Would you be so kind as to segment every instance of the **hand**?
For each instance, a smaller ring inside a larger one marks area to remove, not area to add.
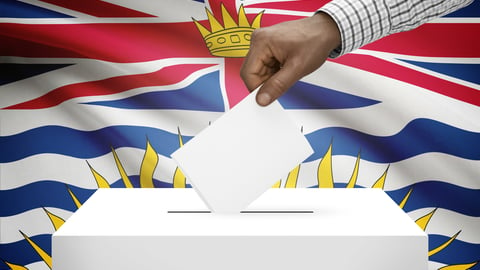
[[[340,33],[334,20],[327,13],[320,12],[310,17],[298,20],[285,22],[275,25],[255,30],[252,35],[250,50],[244,61],[240,74],[248,89],[252,91],[263,83],[256,96],[257,103],[262,106],[268,105],[283,94],[298,80],[319,68],[326,60],[331,51],[338,47],[341,42]]]

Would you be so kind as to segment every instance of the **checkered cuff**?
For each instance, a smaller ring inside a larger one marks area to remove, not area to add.
[[[330,57],[334,58],[349,52],[371,42],[390,34],[412,29],[431,19],[447,14],[471,3],[474,0],[332,0],[320,9],[319,12],[324,12],[330,15],[337,24],[340,30],[342,43],[340,47],[331,52]]]
[[[340,47],[331,52],[330,57],[334,58],[349,52],[381,37],[386,35],[390,29],[391,23],[389,20],[388,8],[385,4],[385,1],[367,0],[360,1],[356,0],[335,0],[328,3],[319,10],[330,15],[337,24],[340,30],[342,43]]]

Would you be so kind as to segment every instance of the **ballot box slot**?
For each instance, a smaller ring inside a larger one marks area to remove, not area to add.
[[[254,211],[242,211],[239,213],[244,214],[313,214],[314,212],[315,211],[296,210],[273,210],[275,211],[267,210],[268,211],[262,210],[256,210]]]
[[[211,213],[211,211],[203,211],[187,210],[182,210],[178,211],[174,210],[176,211],[168,211],[169,214],[204,214]]]
[[[250,211],[241,211],[240,214],[312,214],[315,212],[311,210],[252,210]],[[211,211],[205,210],[171,210],[167,212],[170,214],[205,214],[212,213]]]

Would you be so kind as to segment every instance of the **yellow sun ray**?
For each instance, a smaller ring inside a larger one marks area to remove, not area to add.
[[[178,166],[177,165],[173,178],[173,187],[176,188],[186,188],[186,178],[185,176]],[[179,147],[183,147],[183,138],[179,127],[177,127],[178,133]]]
[[[389,167],[389,165],[387,168],[380,178],[376,181],[372,187],[373,188],[377,188],[384,189],[384,187],[388,171]]]
[[[50,255],[48,254],[33,241],[25,234],[21,231],[20,232],[28,243],[29,243],[36,252],[47,265],[51,270],[52,268],[52,259]]]
[[[173,180],[173,188],[186,188],[186,178],[185,176],[179,167],[177,167],[174,173]]]
[[[4,261],[5,264],[12,270],[27,270],[29,269],[23,266],[19,265],[18,265]]]
[[[65,223],[65,220],[54,214],[47,210],[48,209],[43,208],[43,209],[48,216],[50,220],[56,231]]]
[[[426,230],[426,226],[427,227],[430,220],[436,211],[438,209],[434,209],[434,210],[427,214],[421,217],[414,222],[424,231]]]
[[[96,180],[98,188],[110,188],[110,185],[107,180],[94,169],[93,168],[89,163],[87,160],[87,163],[93,175],[95,180]]]
[[[67,189],[73,201],[77,208],[78,210],[82,205],[82,204],[76,196],[67,185]]]
[[[461,230],[454,235],[448,240],[444,243],[436,248],[431,250],[428,252],[428,256],[431,256],[443,250],[451,244],[461,232]]]
[[[273,188],[280,188],[281,186],[282,181],[280,179],[279,181],[275,183],[272,187]]]
[[[287,179],[285,184],[285,188],[296,188],[297,186],[298,179],[300,168],[300,164],[299,164],[288,174]]]
[[[333,188],[334,186],[333,176],[332,165],[332,143],[331,143],[326,153],[320,162],[317,175],[318,185],[319,188]]]
[[[141,188],[154,188],[153,181],[153,175],[154,173],[159,160],[157,152],[154,150],[150,143],[148,139],[147,140],[147,144],[144,157],[141,165],[140,172],[140,184]]]
[[[410,197],[411,194],[413,190],[413,188],[411,188],[406,195],[399,204],[399,206],[401,209],[405,209],[404,208],[407,202]]]
[[[358,178],[359,169],[360,159],[360,151],[357,156],[357,157],[356,161],[355,166],[350,179],[346,187],[347,188],[354,188]]]
[[[480,262],[473,262],[475,263],[461,264],[451,265],[442,267],[437,270],[466,270],[470,269],[479,263]]]
[[[111,150],[113,154],[117,168],[120,174],[126,188],[133,188],[133,185],[130,180],[119,158],[114,148],[112,146]]]

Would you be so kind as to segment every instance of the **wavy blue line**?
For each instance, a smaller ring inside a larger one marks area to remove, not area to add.
[[[413,187],[413,191],[404,209],[407,212],[413,211],[417,209],[433,207],[447,209],[465,215],[480,217],[480,190],[470,189],[465,188],[449,183],[434,181],[422,182],[396,190],[386,192],[395,202],[399,203],[407,193],[410,188]],[[10,216],[41,207],[55,207],[71,211],[75,211],[76,207],[67,191],[67,187],[64,183],[52,181],[39,181],[18,188],[6,190],[0,190],[0,216]],[[93,194],[95,190],[69,186],[82,203],[85,201]],[[171,188],[172,185],[166,181],[154,180],[154,186],[158,188]],[[123,180],[117,179],[110,186],[114,188],[124,188]],[[129,176],[134,187],[139,187],[139,175]],[[344,187],[346,184],[336,184],[336,187]]]
[[[412,193],[404,208],[404,211],[409,212],[423,208],[441,208],[446,209],[465,215],[477,217],[480,217],[480,190],[464,188],[450,183],[435,181],[426,181],[410,185],[397,190],[387,191],[386,192],[398,205],[407,194],[410,189],[413,188]],[[345,188],[347,184],[343,183],[335,183],[334,188]],[[362,188],[364,187],[356,185],[356,188]],[[310,188],[316,188],[319,186],[313,186]]]
[[[55,207],[74,212],[77,209],[67,190],[67,185],[63,183],[54,181],[39,181],[18,188],[6,190],[0,190],[0,216],[10,216],[25,212],[26,211],[42,207]],[[68,186],[81,202],[85,202],[94,192],[95,190],[81,188],[69,185]],[[92,182],[94,180],[92,175]]]
[[[454,240],[450,245],[438,253],[430,256],[430,260],[450,265],[452,264],[469,263],[475,262],[480,260],[480,244],[473,244],[458,240]],[[444,243],[449,240],[451,236],[433,235],[429,235],[429,250],[433,250]],[[470,269],[480,269],[480,266],[475,267]]]
[[[401,189],[386,192],[392,199],[398,203],[403,199],[411,188],[413,188],[412,193],[404,208],[407,213],[422,208],[441,208],[450,210],[465,215],[480,217],[480,189],[469,189],[449,183],[434,181],[425,181],[408,186]]]
[[[38,181],[18,188],[5,190],[0,190],[0,217],[16,215],[32,209],[43,207],[54,207],[74,212],[77,209],[72,200],[67,190],[67,184],[55,181]],[[86,189],[69,185],[68,186],[83,204],[95,191],[95,189]],[[154,187],[159,188],[171,188],[172,184],[170,183],[154,179]],[[129,177],[134,187],[140,187],[139,175],[134,175]],[[120,179],[118,179],[110,185],[113,188],[124,188],[124,182]],[[84,169],[88,170],[88,166],[86,164]],[[92,182],[95,181],[92,175]]]
[[[416,119],[408,123],[398,134],[383,137],[371,135],[347,128],[336,127],[325,128],[306,135],[315,152],[306,161],[321,159],[333,139],[333,155],[342,155],[357,156],[360,149],[362,159],[379,163],[391,163],[429,152],[440,152],[471,160],[480,160],[480,133],[470,132],[429,119]],[[60,126],[44,126],[13,135],[0,137],[0,163],[13,162],[34,155],[44,153],[55,153],[85,159],[94,158],[110,152],[110,148],[129,147],[145,149],[146,138],[149,138],[152,145],[159,154],[169,157],[179,146],[178,135],[159,129],[149,127],[129,126],[112,126],[92,131],[83,131]],[[192,137],[184,136],[184,143]]]
[[[25,239],[16,242],[5,244],[0,244],[0,259],[7,261],[11,263],[22,265],[26,265],[34,262],[41,261],[40,257]],[[51,234],[45,234],[34,236],[29,236],[27,232],[23,232],[33,241],[49,254],[51,254]],[[10,269],[5,265],[0,261],[0,269]]]
[[[333,139],[333,147],[332,151],[333,155],[343,155],[356,156],[361,149],[361,159],[379,163],[391,163],[406,159],[417,155],[429,152],[438,152],[448,154],[467,159],[476,160],[480,160],[480,133],[477,133],[464,130],[433,120],[427,119],[415,119],[407,124],[399,133],[391,136],[375,136],[347,128],[333,127],[321,129],[306,135],[307,138],[315,151],[306,161],[312,161],[322,158]]]
[[[93,131],[84,131],[58,126],[45,126],[33,129],[15,135],[0,137],[0,163],[16,161],[33,155],[45,153],[53,153],[65,155],[78,158],[88,159],[97,157],[105,154],[111,152],[111,148],[130,147],[141,149],[145,149],[147,137],[157,153],[166,156],[170,156],[179,146],[178,135],[162,130],[150,127],[128,126],[112,126]],[[187,142],[191,137],[187,136],[183,136],[184,142]]]

